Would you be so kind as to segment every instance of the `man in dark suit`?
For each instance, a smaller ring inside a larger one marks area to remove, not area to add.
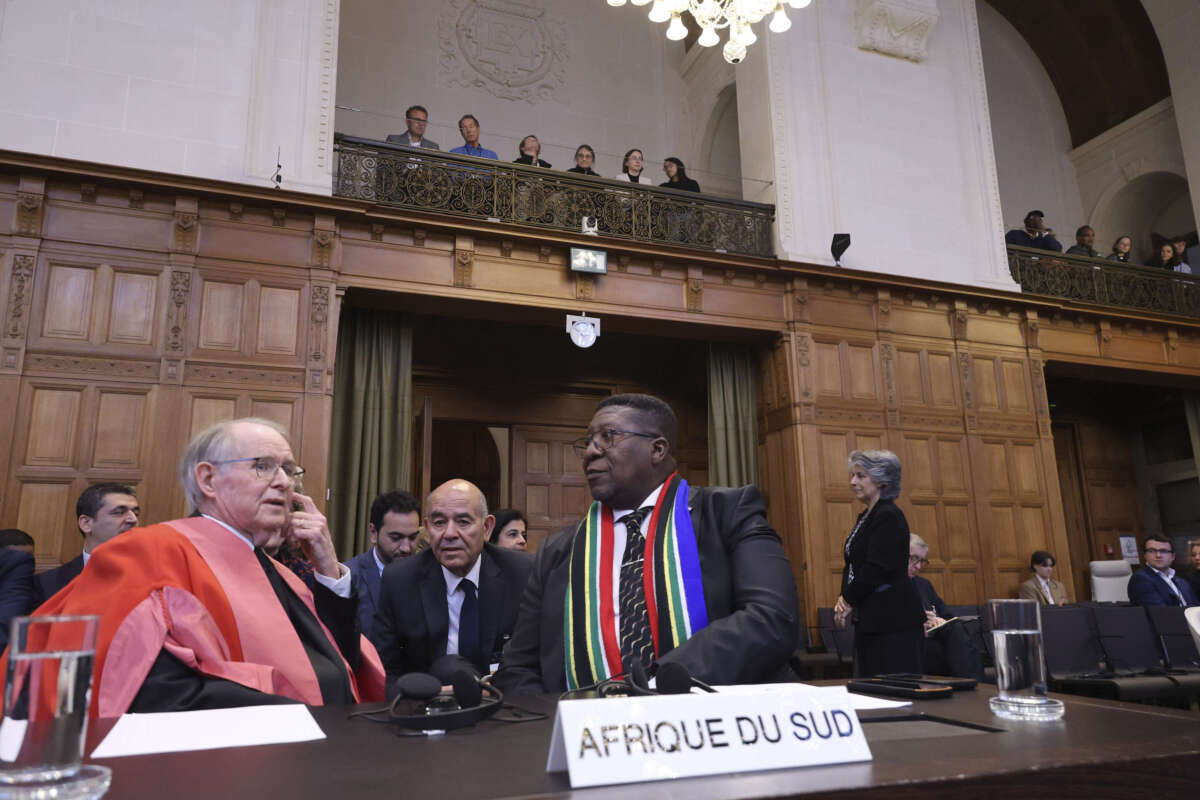
[[[128,485],[112,482],[92,485],[80,495],[76,504],[77,526],[84,539],[83,550],[80,556],[56,568],[36,575],[34,591],[34,607],[39,606],[80,574],[95,548],[120,534],[137,526],[140,510],[134,489]]]
[[[469,663],[480,676],[491,672],[497,656],[513,629],[523,592],[533,560],[521,551],[505,550],[486,543],[494,523],[481,490],[466,480],[451,480],[434,489],[425,505],[425,527],[431,547],[412,557],[391,562],[383,571],[372,635],[390,679],[410,672],[429,672],[433,663],[447,656],[457,656],[460,664]]]
[[[1144,552],[1146,565],[1131,575],[1127,589],[1130,601],[1136,605],[1147,606],[1194,606],[1200,604],[1190,584],[1177,576],[1171,565],[1174,559],[1173,543],[1170,539],[1151,534],[1144,539]]]
[[[954,617],[946,603],[940,598],[931,582],[919,574],[928,560],[929,546],[919,535],[910,532],[910,541],[908,574],[921,600],[927,617],[926,626],[924,660],[924,673],[931,675],[943,675],[984,679],[982,655],[974,645],[966,629],[966,621]]]
[[[389,134],[386,138],[387,142],[429,149],[440,150],[439,144],[424,137],[428,120],[428,112],[423,106],[415,105],[406,109],[406,134]]]
[[[31,609],[33,590],[34,558],[32,551],[32,539],[23,531],[13,528],[0,531],[0,651],[7,646],[10,634],[10,623],[13,618],[27,614]]]
[[[355,556],[347,562],[359,595],[359,612],[362,633],[372,640],[371,629],[378,601],[380,581],[384,568],[395,560],[409,557],[417,551],[420,531],[420,502],[408,492],[394,490],[375,497],[370,510],[368,529],[372,546],[366,551]]]
[[[494,682],[504,691],[515,693],[561,692],[625,672],[636,677],[643,668],[651,676],[661,663],[679,662],[698,680],[722,684],[763,682],[780,676],[798,641],[798,602],[792,572],[778,536],[766,522],[764,501],[755,486],[732,489],[688,487],[677,474],[674,454],[677,427],[673,410],[656,397],[616,394],[600,403],[584,438],[576,443],[594,502],[586,519],[551,536],[538,550],[516,628]],[[575,636],[564,645],[564,618],[569,600]],[[590,624],[599,634],[591,641],[582,633]]]

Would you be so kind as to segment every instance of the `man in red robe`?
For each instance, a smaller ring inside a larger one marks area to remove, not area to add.
[[[308,497],[294,490],[303,470],[296,463],[283,428],[267,420],[249,418],[220,423],[197,435],[187,448],[179,471],[193,517],[131,530],[97,548],[79,578],[39,609],[38,614],[100,614],[91,713],[99,716],[292,702],[343,704],[383,699],[384,673],[374,648],[361,636],[350,571],[337,561],[325,518]],[[314,568],[317,586],[311,592],[299,578],[264,552],[263,545],[282,532],[300,546]]]

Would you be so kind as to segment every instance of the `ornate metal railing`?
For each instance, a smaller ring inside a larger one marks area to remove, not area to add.
[[[1138,266],[1100,259],[1068,255],[1023,247],[1008,246],[1008,254],[1011,275],[1024,292],[1066,299],[1083,303],[1144,310],[1177,315],[1200,317],[1200,279],[1191,275],[1177,273],[1158,268]]]
[[[499,161],[493,161],[339,135],[335,139],[334,195],[394,206],[557,230],[580,232],[583,217],[595,217],[600,235],[721,252],[764,257],[774,257],[772,237],[773,206],[656,188]]]

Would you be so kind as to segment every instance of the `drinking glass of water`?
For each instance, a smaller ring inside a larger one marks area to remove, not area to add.
[[[987,612],[993,638],[997,679],[998,695],[989,701],[993,712],[1002,717],[1018,720],[1048,721],[1060,719],[1064,712],[1063,702],[1047,697],[1047,682],[1038,604],[1034,600],[1016,599],[998,599],[988,601]]]
[[[95,646],[99,617],[92,615],[19,617],[12,620],[3,698],[3,719],[0,723],[0,796],[10,791],[2,786],[52,784],[56,782],[80,783],[102,779],[105,789],[112,774],[104,767],[87,767],[81,773],[81,763],[86,734]]]

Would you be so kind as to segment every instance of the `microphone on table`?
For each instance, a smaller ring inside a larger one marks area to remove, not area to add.
[[[708,693],[717,693],[716,689],[704,682],[692,677],[689,671],[684,665],[677,662],[659,663],[656,675],[656,685],[658,693],[667,695],[689,693],[694,686]]]

